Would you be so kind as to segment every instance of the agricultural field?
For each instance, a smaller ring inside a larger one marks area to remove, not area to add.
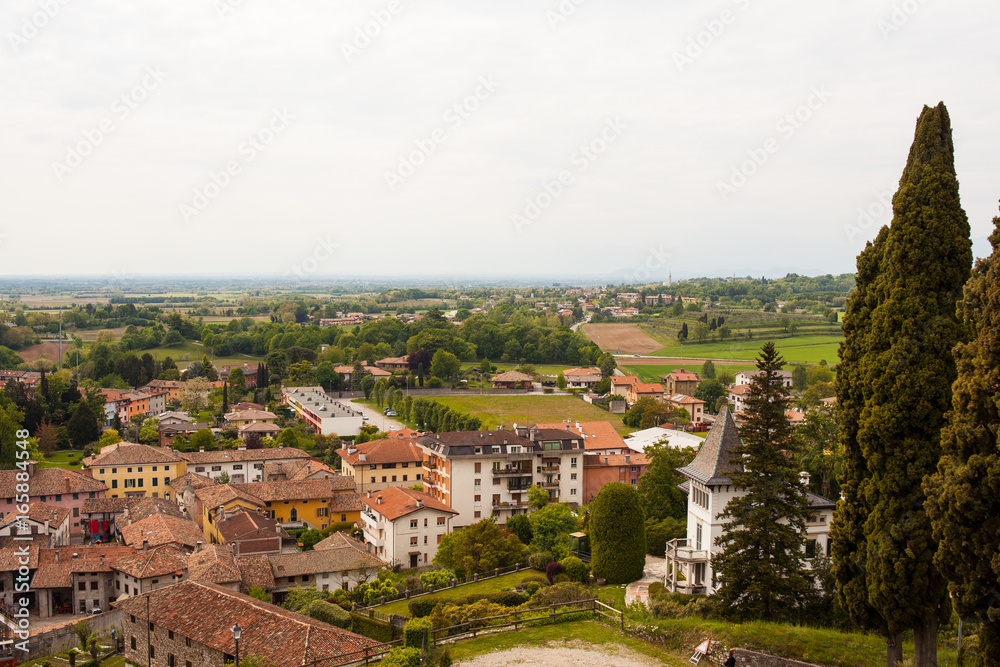
[[[609,421],[621,435],[625,435],[631,430],[623,424],[621,415],[615,415],[573,396],[504,395],[471,395],[469,396],[442,396],[430,397],[444,405],[482,419],[484,428],[500,425],[509,427],[515,422],[522,424],[529,422],[557,422],[569,419],[576,421]]]
[[[192,361],[200,361],[206,350],[202,344],[190,341],[186,341],[185,343],[168,347],[163,347],[137,352],[140,356],[147,351],[158,361],[162,361],[167,356],[171,357],[178,366],[182,368]],[[224,365],[228,366],[246,363],[255,365],[264,358],[247,355],[237,355],[228,357],[214,357],[213,362],[216,367]]]
[[[643,382],[652,383],[659,383],[661,375],[666,375],[680,368],[682,368],[701,374],[701,363],[685,363],[663,365],[645,364],[637,364],[619,365],[619,369],[626,374],[638,376]],[[751,370],[755,366],[748,364],[728,364],[716,363],[716,371],[724,370],[734,374],[744,370]]]
[[[654,338],[634,324],[602,323],[598,324],[586,324],[580,327],[580,331],[597,344],[603,350],[619,354],[653,354],[664,347],[664,342]]]

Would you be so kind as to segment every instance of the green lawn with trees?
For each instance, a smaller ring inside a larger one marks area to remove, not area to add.
[[[587,403],[580,398],[568,396],[508,395],[469,395],[467,396],[448,396],[432,397],[437,401],[444,405],[482,419],[483,428],[494,428],[501,424],[509,429],[514,422],[521,424],[539,422],[559,422],[568,419],[576,421],[609,421],[619,433],[624,435],[632,431],[623,424],[621,415],[616,415]]]

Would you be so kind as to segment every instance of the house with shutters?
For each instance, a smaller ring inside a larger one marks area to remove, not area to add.
[[[375,556],[382,560],[404,568],[414,568],[430,565],[444,536],[450,533],[452,518],[459,513],[428,494],[401,487],[390,487],[377,491],[370,491],[361,498],[367,507],[362,514],[365,541]]]
[[[109,497],[159,497],[171,499],[171,488],[169,484],[172,479],[186,473],[186,463],[174,450],[123,441],[102,448],[99,454],[83,459],[83,467],[91,473],[94,479],[107,485]]]
[[[34,461],[29,461],[26,466],[30,481],[27,503],[38,502],[57,507],[63,507],[70,510],[70,532],[73,537],[82,536],[83,532],[80,515],[85,500],[105,497],[108,487],[104,482],[77,471],[60,468],[38,468]],[[4,518],[12,513],[16,513],[16,499],[18,495],[17,486],[20,482],[17,480],[18,470],[0,470],[0,518]]]

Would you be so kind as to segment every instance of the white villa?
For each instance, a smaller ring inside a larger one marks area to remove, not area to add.
[[[732,484],[728,474],[741,470],[742,465],[734,451],[741,443],[737,427],[728,408],[723,408],[694,460],[679,471],[689,479],[681,485],[689,497],[688,504],[687,537],[667,543],[665,585],[670,591],[691,594],[714,594],[716,582],[711,561],[722,550],[714,543],[723,533],[724,521],[719,518],[729,501],[740,493]],[[807,522],[807,543],[804,558],[808,564],[814,556],[828,554],[830,524],[832,523],[835,502],[811,493],[807,493],[814,512]],[[808,483],[808,473],[800,473],[804,483]]]

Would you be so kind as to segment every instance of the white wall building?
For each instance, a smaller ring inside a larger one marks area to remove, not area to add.
[[[406,568],[422,567],[431,564],[441,541],[451,530],[451,521],[458,512],[448,507],[428,494],[401,487],[390,487],[362,495],[362,500],[367,507],[362,513],[365,541],[371,548],[372,553],[382,560]]]
[[[735,376],[734,385],[749,385],[755,376],[763,371],[757,370],[748,370],[739,372]],[[792,388],[793,384],[791,371],[783,370],[777,370],[774,374],[782,379],[783,386],[787,388]]]
[[[282,402],[293,408],[298,416],[309,423],[317,433],[324,435],[336,434],[341,437],[352,437],[360,434],[364,421],[362,414],[330,398],[321,387],[284,387],[282,391]]]
[[[743,492],[732,485],[729,474],[742,470],[742,464],[735,452],[741,443],[737,427],[728,408],[723,408],[693,463],[678,470],[689,479],[684,484],[689,497],[688,506],[687,535],[685,539],[673,540],[667,544],[665,585],[670,591],[713,595],[716,583],[711,561],[722,549],[716,545],[716,540],[723,535],[725,520],[719,518],[729,501]],[[829,531],[835,506],[835,502],[807,492],[814,512],[807,523],[807,547],[803,557],[808,565],[814,556],[829,554]],[[803,472],[803,482],[808,484],[808,474]],[[673,575],[679,574],[684,576],[683,580]]]
[[[240,449],[191,452],[177,452],[177,455],[187,460],[187,471],[202,475],[213,480],[224,473],[228,474],[231,483],[245,483],[257,481],[264,481],[263,474],[264,465],[268,463],[290,463],[294,461],[308,461],[313,458],[305,451],[295,448],[279,446],[274,448],[248,449],[241,445]]]

